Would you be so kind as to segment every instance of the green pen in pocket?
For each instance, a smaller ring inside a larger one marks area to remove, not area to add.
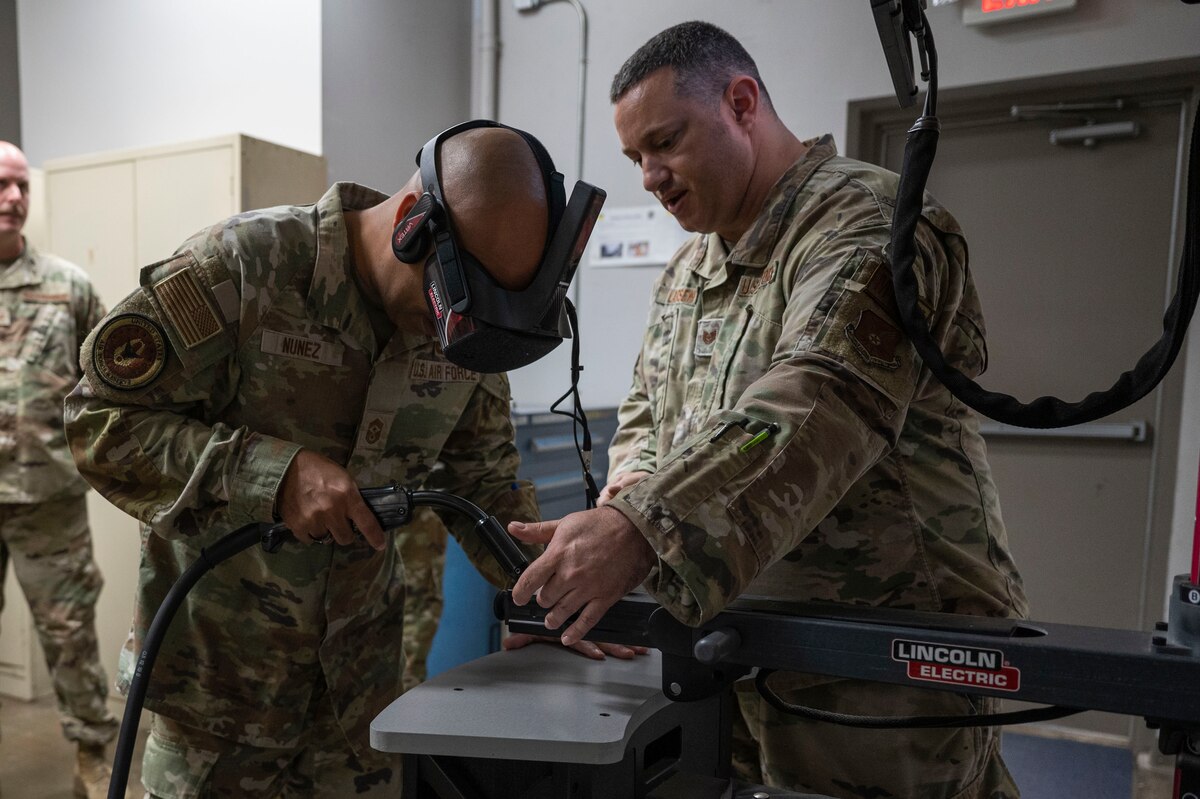
[[[747,452],[753,447],[765,440],[771,435],[780,430],[780,426],[776,423],[772,422],[765,428],[757,433],[748,441],[743,444],[739,449],[740,452]]]

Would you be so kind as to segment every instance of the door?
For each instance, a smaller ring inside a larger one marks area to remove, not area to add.
[[[49,171],[47,177],[50,251],[86,269],[106,308],[111,307],[138,286],[135,232],[134,165],[132,161],[116,161],[98,165]]]
[[[136,260],[139,267],[169,258],[182,242],[195,233],[236,213],[234,185],[233,148],[231,143],[193,151],[176,152],[140,158],[136,162]]]
[[[989,345],[989,366],[979,383],[1027,401],[1048,393],[1073,402],[1094,390],[1107,388],[1157,340],[1177,268],[1177,176],[1191,87],[1165,92],[1160,81],[1139,86],[1095,86],[984,96],[958,103],[942,94],[942,134],[928,189],[959,219],[967,236],[971,268],[983,302]],[[1162,611],[1182,379],[1177,370],[1149,396],[1105,422],[1041,437],[985,425],[985,434],[1012,549],[1024,578],[1034,620],[1093,626],[1148,630]],[[865,125],[863,157],[899,170],[906,132],[915,113],[880,112]],[[1091,713],[1056,723],[1085,735],[1125,743],[1143,723],[1123,716]],[[1120,138],[1091,137],[1080,127],[1116,122]]]

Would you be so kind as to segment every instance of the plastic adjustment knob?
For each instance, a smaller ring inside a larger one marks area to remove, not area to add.
[[[693,644],[693,653],[697,660],[706,665],[713,665],[723,661],[738,651],[741,645],[740,634],[733,628],[722,628],[707,634]]]

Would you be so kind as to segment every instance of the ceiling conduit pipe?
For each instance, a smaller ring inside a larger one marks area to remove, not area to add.
[[[579,68],[578,72],[577,143],[576,180],[582,180],[584,172],[585,124],[588,42],[588,24],[586,11],[580,0],[514,0],[514,7],[521,13],[534,13],[543,6],[556,2],[569,2],[577,12],[579,23]],[[580,286],[583,280],[576,280],[570,289],[573,295],[573,303],[578,310],[580,303]]]
[[[499,49],[497,24],[499,0],[473,0],[473,24],[475,37],[471,89],[471,117],[496,120],[498,111],[497,92]]]

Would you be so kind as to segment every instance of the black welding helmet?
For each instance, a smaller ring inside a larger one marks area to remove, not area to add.
[[[428,141],[417,156],[424,193],[395,228],[391,244],[398,260],[415,264],[432,244],[424,269],[425,297],[447,359],[457,365],[482,373],[501,372],[525,366],[543,357],[571,334],[565,308],[567,291],[606,195],[602,190],[581,181],[576,182],[569,202],[564,201],[563,175],[555,171],[550,155],[536,138],[526,132],[488,120],[473,120],[451,127]],[[516,132],[527,142],[537,161],[545,183],[548,212],[547,235],[538,269],[531,283],[525,289],[510,291],[498,285],[476,258],[457,242],[440,183],[439,152],[442,142],[466,130],[488,127],[503,128]]]

